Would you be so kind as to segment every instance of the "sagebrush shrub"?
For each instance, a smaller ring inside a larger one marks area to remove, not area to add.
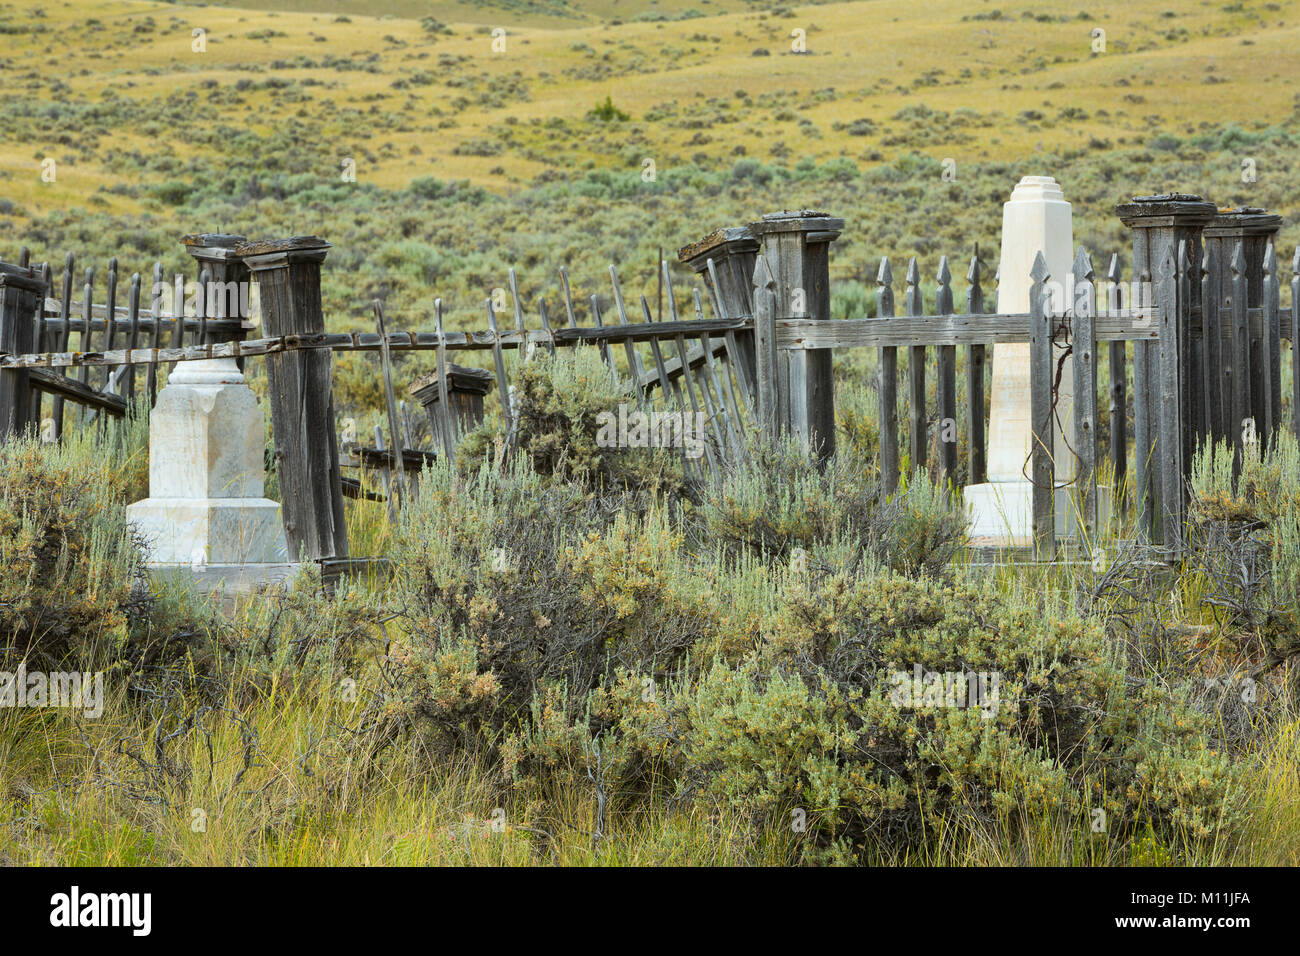
[[[126,519],[126,505],[148,495],[147,402],[137,406],[134,415],[99,427],[70,430],[59,443],[15,441],[0,444],[0,665],[20,659],[52,669],[132,669],[178,659],[206,644],[210,616],[186,589],[152,580],[145,570],[146,550]]]
[[[795,440],[766,441],[758,439],[751,443],[749,456],[728,468],[719,481],[704,489],[701,509],[706,535],[733,553],[742,553],[786,562],[797,547],[809,552],[822,546],[854,549],[900,571],[936,573],[947,566],[964,540],[968,521],[958,498],[931,484],[922,472],[902,483],[893,497],[884,496],[875,476],[863,470],[854,456],[834,457],[819,469]]]
[[[666,492],[683,490],[681,453],[673,449],[601,447],[597,439],[601,431],[600,414],[617,414],[620,405],[636,406],[632,384],[628,379],[615,379],[595,347],[558,348],[553,355],[540,348],[528,361],[521,363],[513,375],[515,434],[506,436],[502,421],[496,417],[467,437],[457,452],[464,471],[471,471],[500,456],[503,446],[509,444],[511,453],[526,458],[538,476],[570,478],[594,488],[621,488]]]
[[[1121,648],[1107,639],[1104,626],[1036,594],[933,576],[925,561],[957,540],[956,533],[929,539],[916,528],[957,520],[945,493],[922,479],[908,483],[891,502],[871,504],[862,540],[889,550],[902,571],[864,560],[827,568],[769,561],[749,542],[735,554],[691,547],[681,525],[656,507],[638,515],[572,481],[543,481],[525,461],[499,475],[486,467],[467,479],[445,467],[406,517],[396,575],[406,611],[405,635],[392,649],[385,713],[436,752],[487,748],[501,759],[505,783],[538,796],[564,784],[591,785],[611,799],[630,800],[654,790],[727,803],[769,826],[797,807],[808,812],[807,859],[849,859],[877,845],[917,845],[945,826],[974,827],[1000,814],[1060,814],[1086,827],[1089,812],[1101,808],[1118,835],[1149,825],[1164,838],[1205,838],[1235,823],[1233,764],[1215,745],[1208,718],[1151,674],[1134,681]],[[897,699],[896,674],[997,674],[995,706],[943,707]],[[807,499],[786,498],[791,528],[803,519],[825,536],[840,532],[832,482],[806,481]]]
[[[107,664],[123,654],[130,639],[134,613],[142,599],[143,550],[126,525],[118,475],[103,457],[95,458],[69,450],[27,441],[0,443],[0,649],[4,658],[28,657],[51,667],[68,662]]]
[[[1300,653],[1300,448],[1291,432],[1279,428],[1266,452],[1247,446],[1238,475],[1234,478],[1234,451],[1228,443],[1216,443],[1198,451],[1192,468],[1189,540],[1191,565],[1206,579],[1206,600],[1237,634],[1243,649],[1267,671]]]
[[[407,712],[443,724],[447,746],[461,737],[462,704],[473,702],[473,719],[487,741],[495,742],[498,733],[525,720],[538,695],[548,688],[568,717],[584,712],[589,695],[622,668],[649,674],[668,671],[716,625],[717,615],[708,598],[708,584],[683,568],[681,529],[659,508],[640,516],[627,507],[630,492],[601,494],[570,481],[545,481],[523,460],[498,477],[486,467],[467,479],[444,467],[430,472],[420,502],[408,509],[396,557],[407,636],[401,648],[404,681],[398,694]]]
[[[276,680],[287,686],[316,681],[332,684],[341,680],[356,680],[366,660],[377,655],[385,642],[380,595],[343,577],[330,589],[323,587],[319,565],[307,563],[287,583],[270,590],[258,600],[245,602],[229,619],[209,624],[224,661],[251,683],[261,686]]]
[[[969,826],[1012,809],[1077,815],[1084,826],[1090,809],[1103,808],[1115,833],[1146,823],[1201,839],[1231,821],[1234,774],[1227,756],[1209,749],[1206,720],[1156,682],[1131,682],[1098,623],[1008,598],[985,587],[918,580],[887,573],[869,580],[835,576],[811,591],[788,590],[786,604],[765,642],[739,665],[719,660],[675,705],[686,765],[684,782],[767,816],[805,807],[816,847],[861,848],[871,836],[906,845],[944,826]],[[998,675],[994,706],[932,706],[944,698],[899,701],[895,674],[912,674],[918,666],[923,673]]]

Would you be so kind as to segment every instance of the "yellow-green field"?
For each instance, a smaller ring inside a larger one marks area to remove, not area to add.
[[[700,153],[718,161],[738,156],[849,157],[865,168],[911,148],[962,163],[1142,142],[1157,130],[1186,135],[1213,123],[1276,124],[1290,118],[1300,76],[1300,1],[1234,4],[1206,2],[1043,4],[938,0],[921,5],[895,0],[781,8],[779,14],[746,10],[671,22],[590,22],[595,17],[629,17],[628,1],[584,4],[587,20],[550,19],[464,4],[394,5],[399,14],[427,10],[450,21],[450,35],[427,33],[418,19],[348,13],[252,10],[133,2],[22,2],[1,4],[0,90],[7,97],[94,104],[116,96],[146,103],[193,91],[187,121],[160,115],[158,123],[111,130],[112,148],[82,160],[76,133],[50,123],[48,140],[0,132],[0,193],[32,216],[86,202],[90,193],[128,180],[111,158],[122,151],[165,151],[187,158],[187,123],[228,124],[266,134],[312,116],[324,124],[300,144],[302,169],[338,168],[343,158],[356,158],[358,181],[398,187],[421,175],[470,179],[500,191],[528,181],[552,164],[566,169],[639,167],[647,157],[660,169]],[[593,131],[547,131],[556,118],[578,124],[606,96],[631,119]],[[278,89],[252,88],[231,99],[214,95],[263,74],[316,82],[287,97]],[[143,211],[135,198],[100,192],[103,211],[131,215]],[[919,104],[948,116],[909,125],[892,119],[899,110]],[[509,126],[510,138],[498,155],[465,155],[465,143],[495,141]],[[57,183],[42,183],[40,162],[49,156],[58,162]],[[807,54],[791,53],[795,29],[806,31]],[[1093,52],[1092,29],[1105,29],[1105,52]],[[206,52],[193,52],[194,29],[206,30]],[[493,52],[493,28],[505,29],[504,52]],[[336,68],[340,61],[369,62],[374,71]],[[321,2],[322,9],[370,6]]]

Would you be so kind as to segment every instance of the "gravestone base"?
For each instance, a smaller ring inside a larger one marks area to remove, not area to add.
[[[127,518],[146,542],[153,565],[231,565],[235,566],[285,563],[287,559],[279,503],[265,498],[148,498],[128,506]]]
[[[178,564],[152,565],[148,567],[149,576],[155,583],[180,593],[187,592],[203,600],[211,607],[229,616],[250,601],[260,600],[288,587],[303,565],[295,563],[274,564],[210,565],[199,567]]]
[[[1033,545],[1032,502],[1033,485],[1028,480],[991,482],[966,486],[963,491],[966,508],[971,518],[968,535],[974,545],[1004,545],[1008,547],[1028,547]],[[1054,506],[1055,536],[1059,539],[1073,536],[1077,528],[1076,508],[1068,488],[1056,492]],[[1103,530],[1109,525],[1112,514],[1111,486],[1099,485],[1097,489],[1098,501],[1098,523]]]
[[[1026,547],[1032,545],[1032,485],[1025,481],[1008,481],[969,485],[964,488],[964,500],[972,521],[968,533],[972,541],[994,540],[1011,547]]]
[[[279,586],[287,586],[303,566],[297,563],[249,565],[210,565],[198,568],[181,565],[156,565],[149,568],[150,577],[160,580],[164,580],[192,589],[199,594],[232,598],[271,590]]]

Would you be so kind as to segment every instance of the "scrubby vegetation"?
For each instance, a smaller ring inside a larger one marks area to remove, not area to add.
[[[602,414],[616,414],[620,404],[635,409],[634,389],[629,379],[614,380],[609,368],[593,350],[581,349],[576,356],[571,352],[540,354],[518,365],[514,379],[517,433],[507,436],[499,411],[481,428],[470,434],[457,452],[461,470],[473,473],[489,460],[500,464],[508,450],[526,458],[536,475],[570,480],[599,489],[624,488],[633,491],[685,491],[682,457],[659,455],[647,448],[606,448],[599,443]]]
[[[1300,553],[1292,520],[1300,473],[1294,441],[1281,441],[1234,482],[1220,450],[1198,459],[1194,506],[1204,523],[1236,522],[1261,588],[1225,600],[1209,549],[1160,574],[1121,554],[1107,567],[987,568],[965,561],[961,510],[919,473],[889,502],[838,462],[820,472],[792,446],[752,442],[750,464],[708,481],[683,477],[675,488],[619,478],[619,469],[555,468],[523,449],[562,444],[592,407],[613,397],[598,355],[584,351],[533,357],[538,395],[559,394],[565,414],[523,418],[516,453],[430,467],[397,526],[372,502],[350,504],[351,526],[383,526],[393,564],[384,576],[347,579],[328,589],[310,567],[289,587],[220,612],[171,580],[147,576],[123,520],[131,467],[106,480],[104,442],[130,463],[143,455],[142,425],[86,433],[62,447],[16,443],[0,451],[2,670],[35,665],[107,670],[108,702],[99,720],[65,709],[0,708],[0,856],[13,862],[730,863],[975,862],[982,863],[1295,863],[1300,857],[1296,754],[1295,589]]]

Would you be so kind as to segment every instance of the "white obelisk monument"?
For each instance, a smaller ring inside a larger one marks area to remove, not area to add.
[[[127,507],[128,520],[140,531],[150,551],[153,566],[186,565],[199,570],[285,563],[286,545],[278,503],[264,497],[264,416],[256,398],[232,358],[178,363],[158,397],[150,418],[149,497]]]
[[[988,451],[988,483],[965,487],[965,500],[972,519],[970,537],[1006,545],[1023,546],[1032,544],[1032,487],[1030,477],[1031,425],[1030,355],[1028,343],[994,344]],[[1028,313],[1030,304],[1031,271],[1037,252],[1043,251],[1050,273],[1048,281],[1057,315],[1066,307],[1067,285],[1073,259],[1072,213],[1060,187],[1053,177],[1025,176],[1004,205],[997,307],[999,313]],[[1068,358],[1062,371],[1053,432],[1053,453],[1057,486],[1069,481],[1073,473],[1073,457],[1064,436],[1073,435],[1072,370]],[[1056,494],[1056,527],[1058,535],[1066,533],[1073,523],[1068,494]],[[1063,349],[1058,346],[1054,368]]]

